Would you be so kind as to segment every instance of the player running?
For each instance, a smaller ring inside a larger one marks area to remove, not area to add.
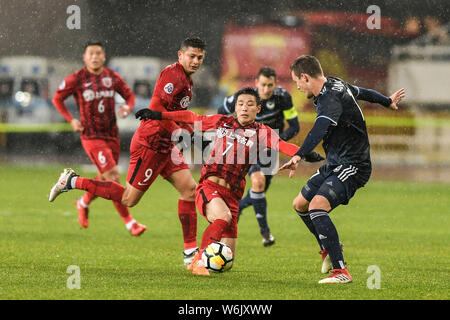
[[[290,140],[297,135],[300,129],[297,112],[293,104],[291,95],[285,89],[280,86],[276,86],[277,79],[275,70],[270,67],[262,67],[259,71],[256,78],[254,90],[257,92],[261,100],[261,110],[256,116],[255,120],[276,130],[280,133],[280,138],[286,141]],[[248,173],[251,181],[251,187],[248,191],[247,195],[239,201],[239,217],[245,208],[252,206],[259,226],[262,237],[262,244],[269,247],[275,243],[275,239],[271,233],[267,219],[267,206],[266,193],[273,177],[273,169],[279,166],[275,163],[263,163],[259,162],[252,165]],[[235,113],[236,96],[235,94],[224,99],[223,105],[218,108],[218,114],[231,114]],[[306,157],[306,161],[313,162],[324,160],[319,154],[313,152]],[[285,131],[285,119],[288,123],[288,127]]]
[[[118,93],[125,99],[126,105],[119,105],[118,116],[122,118],[126,117],[134,107],[135,101],[135,96],[128,86],[118,73],[104,66],[106,56],[104,47],[101,42],[87,42],[83,56],[85,67],[78,71],[66,77],[59,87],[54,96],[53,101],[54,106],[71,125],[74,132],[80,132],[82,146],[92,162],[97,167],[98,173],[95,179],[101,181],[114,181],[120,184],[120,177],[117,165],[119,160],[120,148],[120,141],[118,128],[116,122],[114,94]],[[136,222],[131,215],[127,207],[117,201],[112,202],[132,236],[138,236],[145,231],[146,227]],[[78,212],[78,219],[81,226],[86,229],[89,223],[88,216],[90,203],[96,197],[93,193],[87,192],[75,202]],[[73,118],[63,101],[72,94],[80,112],[80,120]]]
[[[299,150],[298,146],[285,142],[268,126],[255,122],[256,115],[261,110],[260,99],[257,92],[252,88],[244,88],[236,93],[235,116],[219,115],[198,115],[189,111],[167,112],[157,112],[149,110],[139,111],[135,116],[144,119],[167,119],[179,122],[194,123],[201,131],[216,130],[216,136],[210,156],[202,168],[200,179],[196,191],[196,205],[199,211],[210,223],[203,235],[199,252],[195,256],[194,260],[187,268],[197,275],[210,275],[200,259],[203,250],[211,243],[215,241],[221,241],[227,244],[235,252],[237,236],[237,223],[239,208],[239,202],[244,192],[247,174],[252,164],[256,163],[266,148],[271,148],[292,156]]]
[[[172,132],[180,127],[173,121],[160,122],[148,120],[142,122],[131,140],[130,151],[130,163],[127,176],[126,188],[114,182],[105,183],[85,178],[70,179],[76,174],[70,169],[65,169],[58,182],[52,189],[48,201],[53,201],[60,193],[74,188],[89,191],[98,196],[120,202],[124,205],[130,207],[135,206],[159,174],[174,186],[180,194],[178,202],[178,214],[182,227],[184,243],[184,250],[183,257],[185,265],[189,265],[198,249],[196,237],[197,227],[197,214],[195,206],[195,192],[196,184],[184,159],[172,140]],[[192,98],[193,81],[191,77],[202,65],[205,55],[205,42],[198,38],[187,38],[182,43],[178,55],[178,62],[166,67],[161,73],[155,85],[155,89],[148,110],[163,111],[169,112],[187,109]],[[171,159],[172,154],[177,155],[177,159]]]
[[[297,58],[290,68],[293,81],[295,81],[299,90],[305,93],[308,99],[314,98],[314,104],[317,114],[315,123],[300,149],[292,159],[279,169],[291,169],[290,178],[294,173],[300,160],[323,140],[323,145],[326,155],[327,163],[319,168],[311,177],[293,202],[294,208],[311,232],[316,238],[321,248],[322,260],[322,273],[328,273],[331,269],[331,275],[327,278],[320,280],[319,283],[350,283],[352,279],[345,265],[337,231],[329,216],[330,212],[340,204],[346,205],[358,189],[366,184],[371,174],[370,148],[364,115],[357,102],[358,99],[380,104],[385,107],[397,110],[398,104],[405,96],[404,88],[387,97],[371,89],[366,89],[349,84],[338,78],[324,76],[320,63],[315,57],[305,55]]]

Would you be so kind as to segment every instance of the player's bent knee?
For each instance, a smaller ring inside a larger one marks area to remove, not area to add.
[[[301,212],[307,212],[309,209],[309,203],[303,196],[299,195],[293,201],[293,206],[294,210]]]
[[[121,203],[125,206],[129,207],[133,207],[138,204],[144,192],[132,187],[128,182],[127,185],[122,197]]]
[[[331,206],[329,201],[325,197],[320,195],[316,195],[311,201],[311,202],[309,205],[309,209],[312,210],[317,210],[317,209],[329,211],[331,210]]]
[[[120,183],[120,175],[118,169],[115,167],[112,169],[102,173],[101,175],[101,179],[103,180],[110,181],[114,181],[118,183]]]
[[[255,172],[251,177],[252,186],[251,187],[252,191],[257,192],[262,192],[265,190],[266,180],[264,175],[263,174],[259,174]]]
[[[183,192],[182,192],[181,196],[184,200],[189,201],[195,201],[195,196],[196,184],[194,183],[187,187],[185,191]]]

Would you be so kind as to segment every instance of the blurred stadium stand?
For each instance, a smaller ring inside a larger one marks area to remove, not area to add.
[[[289,90],[298,109],[302,130],[294,142],[300,145],[314,120],[314,111],[310,101],[297,91],[288,71],[289,65],[296,56],[306,53],[316,55],[321,61],[326,74],[337,76],[361,86],[372,88],[387,94],[401,87],[407,88],[407,96],[398,113],[366,103],[361,103],[366,115],[375,164],[449,166],[450,104],[447,76],[450,71],[450,50],[448,14],[439,15],[438,6],[432,6],[426,11],[421,4],[411,5],[411,14],[389,16],[383,7],[380,30],[368,29],[366,23],[368,16],[364,10],[355,10],[356,0],[346,5],[304,5],[300,11],[296,1],[270,2],[266,6],[279,6],[280,10],[267,10],[240,2],[233,8],[221,2],[207,9],[211,14],[211,21],[199,21],[193,13],[194,8],[187,8],[186,20],[177,21],[173,33],[163,32],[162,22],[182,5],[171,1],[171,7],[161,2],[129,5],[126,11],[123,3],[108,1],[100,3],[81,1],[82,12],[90,12],[84,19],[83,30],[68,32],[64,26],[64,16],[41,22],[48,29],[53,22],[56,36],[62,43],[52,47],[50,39],[42,46],[24,31],[24,38],[11,42],[11,55],[0,49],[0,154],[9,155],[21,152],[24,139],[30,143],[27,147],[38,149],[36,154],[46,154],[67,149],[69,145],[82,154],[78,139],[51,105],[51,98],[64,77],[82,67],[81,54],[82,43],[93,36],[106,39],[108,60],[107,65],[121,74],[136,94],[137,100],[135,111],[148,106],[155,82],[162,68],[176,60],[176,50],[181,39],[195,30],[201,29],[200,35],[208,41],[207,57],[203,68],[195,76],[194,98],[191,104],[198,112],[213,113],[225,97],[243,85],[254,85],[254,76],[261,65],[270,65],[276,69],[280,85]],[[123,149],[127,151],[130,137],[139,123],[132,117],[118,121],[122,136]],[[128,16],[155,27],[152,33],[143,26],[127,27],[123,24]],[[78,115],[73,99],[69,98],[66,102],[71,112]],[[70,2],[65,0],[51,8],[51,12],[62,9]],[[18,14],[23,8],[18,4],[8,9]],[[253,14],[235,15],[231,12],[240,9]],[[116,25],[101,25],[109,19],[117,19]],[[29,43],[31,49],[20,51]],[[159,6],[157,10],[150,10],[152,5]],[[5,19],[12,25],[18,21]],[[13,38],[10,34],[0,42]],[[118,95],[116,103],[122,103]],[[131,44],[130,37],[136,40]]]

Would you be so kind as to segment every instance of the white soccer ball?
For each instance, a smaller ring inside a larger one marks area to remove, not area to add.
[[[213,242],[205,248],[202,254],[202,260],[205,266],[209,271],[216,272],[223,272],[228,270],[232,267],[233,263],[233,253],[230,247],[224,243],[220,242]]]

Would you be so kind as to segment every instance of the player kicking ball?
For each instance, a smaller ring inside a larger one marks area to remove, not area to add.
[[[292,156],[299,150],[298,146],[285,142],[268,126],[255,122],[256,115],[261,109],[259,94],[252,88],[244,88],[236,93],[235,116],[219,115],[198,115],[190,111],[160,112],[149,110],[141,110],[135,115],[141,119],[166,120],[195,124],[200,131],[217,130],[211,153],[202,168],[201,174],[195,195],[196,207],[210,224],[203,233],[200,249],[187,269],[196,275],[210,275],[201,259],[203,250],[211,243],[217,241],[225,242],[235,253],[237,236],[237,222],[239,210],[239,201],[242,197],[245,187],[247,174],[252,164],[256,164],[261,151],[270,148]]]
[[[319,281],[320,284],[351,283],[352,279],[345,265],[338,233],[329,215],[332,210],[341,204],[346,205],[358,189],[364,186],[370,178],[372,167],[370,157],[370,148],[365,119],[363,114],[357,102],[358,99],[380,104],[387,108],[398,110],[398,104],[406,94],[403,88],[388,97],[370,89],[366,89],[349,84],[338,78],[324,76],[320,63],[315,57],[305,55],[297,58],[291,66],[291,75],[299,90],[305,93],[308,99],[313,98],[317,116],[313,127],[307,136],[300,149],[292,159],[279,170],[290,169],[289,177],[292,177],[301,159],[312,150],[323,140],[323,145],[326,155],[326,164],[320,167],[317,171],[307,182],[293,202],[294,208],[307,227],[317,240],[321,249],[322,257],[322,273],[328,273],[331,269],[331,275]]]

